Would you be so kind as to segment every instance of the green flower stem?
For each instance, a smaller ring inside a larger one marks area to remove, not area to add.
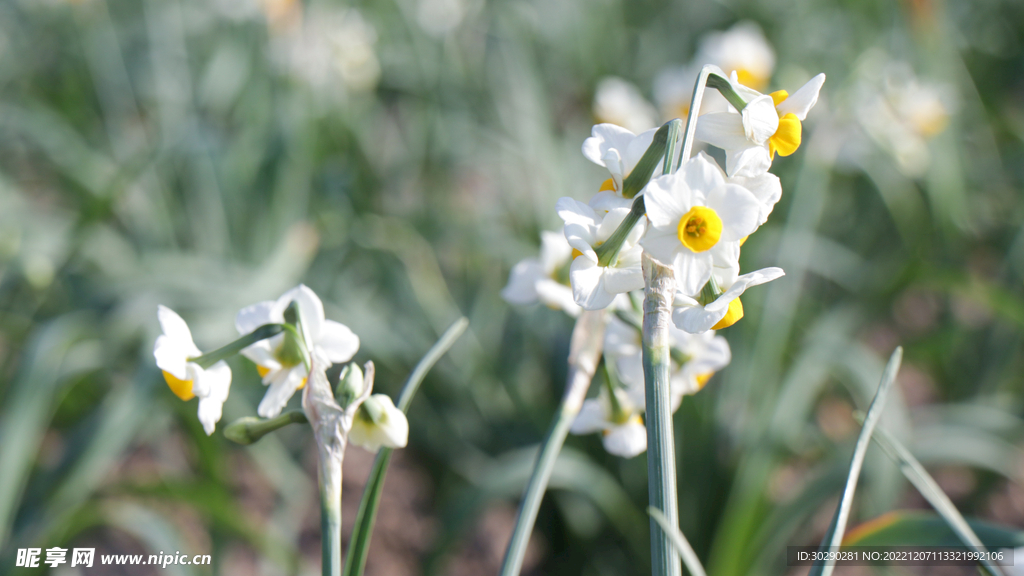
[[[663,158],[668,140],[671,121],[660,127],[656,132],[649,147],[628,176],[624,180],[622,193],[625,198],[632,198],[646,186],[658,164]]]
[[[737,92],[729,79],[716,74],[710,73],[707,79],[707,85],[717,89],[737,111],[741,111],[746,107],[747,103]]]
[[[669,127],[665,152],[664,151],[663,175],[671,174],[678,166],[675,158],[680,144],[680,140],[683,130],[683,125],[681,119],[674,119],[665,124]]]
[[[345,576],[361,576],[364,570],[376,515],[380,502],[385,477],[393,449],[382,447],[374,460],[359,507],[349,545],[344,570]],[[428,352],[424,355],[408,378],[403,388],[396,406],[406,414],[411,402],[428,372],[454,344],[467,328],[470,322],[464,316],[452,324]]]
[[[266,324],[259,327],[252,332],[222,347],[198,357],[189,360],[205,369],[208,369],[218,362],[234,355],[238,353],[245,348],[257,342],[278,335],[287,328],[281,324]]]
[[[612,234],[602,245],[597,247],[595,251],[598,257],[598,262],[600,266],[606,266],[610,265],[617,260],[618,254],[626,238],[634,227],[645,214],[645,207],[643,196],[637,196],[634,200],[631,206],[631,210]]]
[[[515,527],[500,572],[501,576],[518,576],[541,502],[558,455],[573,421],[579,412],[597,368],[602,351],[604,334],[607,318],[605,310],[593,311],[584,311],[577,320],[570,343],[569,366],[567,384],[559,410],[543,442],[521,503]]]
[[[342,536],[342,512],[341,505],[342,483],[342,458],[321,458],[319,467],[320,475],[319,479],[321,504],[322,562],[322,576],[340,576],[342,572],[343,561],[341,544]]]
[[[671,352],[669,342],[669,328],[675,284],[672,268],[662,265],[645,253],[642,263],[646,287],[645,294],[642,345],[646,400],[646,423],[648,440],[649,506],[661,512],[670,527],[678,530],[678,513],[675,457],[670,382]],[[670,538],[652,516],[650,523],[653,576],[681,576],[681,565]]]
[[[263,419],[256,417],[244,417],[237,420],[226,427],[223,432],[225,437],[237,443],[245,445],[251,444],[257,441],[267,434],[288,425],[296,423],[309,423],[305,413],[300,410],[292,410],[270,419]]]

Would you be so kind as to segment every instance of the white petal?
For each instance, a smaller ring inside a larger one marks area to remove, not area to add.
[[[824,84],[825,78],[825,74],[821,73],[814,77],[794,93],[788,97],[776,107],[778,116],[781,117],[788,113],[793,113],[802,121],[805,119],[808,112],[817,102],[820,90]]]
[[[738,277],[735,283],[730,286],[718,299],[708,305],[709,309],[716,310],[720,309],[727,310],[729,303],[734,299],[740,296],[747,288],[765,283],[778,278],[784,275],[784,271],[780,268],[774,267],[770,267],[749,273]]]
[[[345,362],[352,358],[359,348],[361,340],[346,325],[330,320],[325,320],[321,330],[319,339],[315,343],[318,352],[327,360],[332,363],[338,363]]]
[[[577,223],[571,223],[566,225],[563,229],[567,243],[574,249],[586,254],[596,261],[597,257],[592,246],[596,243],[595,228]]]
[[[626,293],[635,290],[640,290],[644,288],[645,284],[641,267],[638,262],[636,265],[627,268],[613,267],[606,268],[604,274],[604,290],[612,295]]]
[[[635,327],[624,322],[613,315],[610,315],[605,333],[604,344],[605,354],[614,357],[633,354],[641,350],[640,333]]]
[[[274,378],[258,407],[257,412],[259,416],[266,418],[272,418],[279,415],[297,389],[298,389],[306,375],[304,368],[297,366],[292,368],[277,371],[267,375],[273,374]]]
[[[726,242],[738,241],[756,230],[759,221],[760,205],[752,193],[744,187],[734,184],[724,184],[710,192],[707,202],[709,207],[715,210],[722,222],[723,226],[720,240]]]
[[[630,142],[636,138],[635,134],[626,129],[613,124],[605,123],[593,126],[591,136],[584,141],[582,148],[583,155],[589,160],[598,165],[606,166],[604,158],[609,150],[626,150]]]
[[[166,335],[161,335],[156,340],[154,347],[154,357],[157,365],[161,370],[169,373],[181,380],[188,380],[187,366],[189,356],[198,356],[192,348],[180,340],[176,340]]]
[[[651,145],[658,128],[653,128],[638,134],[627,146],[622,152],[623,170],[623,178],[627,177],[632,171]],[[655,173],[661,172],[658,164],[655,168]]]
[[[696,126],[695,137],[700,140],[727,151],[749,146],[753,143],[749,141],[744,128],[743,119],[740,114],[728,112],[721,113],[711,113],[700,116]]]
[[[684,164],[680,171],[684,175],[685,181],[691,190],[699,190],[707,193],[725,183],[725,177],[724,173],[715,161],[703,151]]]
[[[162,305],[158,305],[158,320],[161,326],[162,333],[172,339],[182,343],[190,343],[193,348],[195,347],[191,333],[185,321],[174,311]]]
[[[774,207],[781,197],[782,193],[781,183],[779,179],[776,175],[767,172],[758,176],[748,178],[746,177],[739,177],[730,179],[730,183],[741,185],[748,189],[757,199],[760,205],[758,225],[764,224],[768,218]]]
[[[779,122],[779,116],[776,110],[771,96],[765,95],[747,103],[741,113],[744,133],[749,141],[758,145],[765,144],[772,135],[778,130]]]
[[[772,159],[767,145],[753,145],[746,148],[740,148],[726,151],[726,162],[727,174],[731,177],[739,176],[746,177],[753,177],[766,173],[771,166]]]
[[[626,458],[631,458],[644,452],[647,448],[647,437],[646,428],[643,423],[636,420],[632,420],[627,423],[610,429],[602,438],[604,448],[611,454]]]
[[[589,434],[601,431],[608,426],[603,405],[597,398],[585,400],[579,412],[570,427],[570,432],[577,435],[582,435]]]
[[[593,227],[597,225],[599,218],[591,207],[570,197],[561,197],[556,203],[556,212],[561,219],[567,224],[575,223],[587,227]]]
[[[535,258],[529,258],[517,263],[510,272],[508,283],[501,292],[502,298],[511,304],[520,305],[532,304],[537,301],[536,281],[547,277],[539,260]]]
[[[660,262],[667,264],[671,264],[676,255],[677,251],[684,248],[679,240],[677,230],[667,227],[661,229],[655,228],[649,229],[647,233],[641,241],[641,245],[652,257]]]
[[[673,174],[656,177],[651,180],[644,193],[645,209],[648,218],[653,226],[659,228],[670,227],[674,230],[678,225],[679,220],[692,206],[692,192],[686,184],[684,175],[677,171]]]
[[[274,301],[263,301],[244,308],[237,313],[235,321],[236,330],[243,335],[250,333],[259,327],[266,324],[283,322],[283,317],[273,318],[272,313],[275,303]]]
[[[607,269],[600,266],[594,261],[584,257],[579,257],[574,260],[570,270],[570,276],[574,301],[585,310],[599,310],[607,307],[613,300],[614,294],[607,292],[604,288],[604,276]]]
[[[616,208],[611,210],[601,219],[599,224],[596,228],[594,235],[595,241],[606,241],[615,231],[629,213],[630,209]]]
[[[727,312],[727,307],[723,310],[709,311],[704,306],[699,306],[674,308],[672,315],[673,322],[677,327],[686,332],[693,334],[699,334],[708,331],[723,318]]]
[[[628,199],[621,196],[612,191],[606,190],[599,192],[592,198],[588,204],[594,211],[608,211],[615,208],[621,208],[630,209],[634,199]]]
[[[256,364],[269,369],[275,369],[281,366],[274,353],[284,339],[284,334],[280,334],[271,338],[256,343],[242,350],[241,354]]]
[[[207,389],[207,395],[200,398],[198,408],[198,418],[208,436],[212,434],[215,429],[216,424],[222,417],[222,407],[228,396],[231,382],[231,370],[223,360],[204,371],[203,376],[204,384]]]
[[[672,262],[676,278],[676,288],[686,294],[695,296],[710,278],[712,265],[712,256],[706,252],[700,253],[693,253],[683,246],[676,254]]]

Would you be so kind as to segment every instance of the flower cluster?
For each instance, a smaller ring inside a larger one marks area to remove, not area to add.
[[[222,407],[228,396],[232,374],[225,359],[239,353],[253,362],[267,390],[257,410],[259,416],[270,419],[279,416],[295,392],[304,388],[313,364],[322,371],[333,364],[348,362],[359,349],[360,340],[346,325],[326,319],[323,304],[317,295],[305,285],[298,285],[276,300],[260,302],[242,309],[236,316],[235,325],[241,337],[232,343],[204,355],[196,346],[186,322],[176,313],[162,304],[157,310],[162,332],[155,342],[154,357],[171,391],[184,401],[199,397],[198,416],[208,436],[212,434],[222,415]],[[382,446],[403,447],[407,443],[408,425],[404,413],[396,407],[388,396],[381,394],[364,394],[363,374],[356,364],[345,365],[339,387],[340,399],[345,405],[359,399],[349,440],[374,452]]]
[[[714,65],[707,65],[708,86],[716,88],[727,103],[721,111],[709,112],[696,119],[695,138],[724,152],[724,167],[703,151],[682,160],[676,171],[662,169],[675,163],[668,153],[669,124],[637,134],[614,124],[597,124],[582,146],[584,157],[607,170],[608,177],[588,203],[561,197],[555,208],[563,223],[564,244],[546,233],[541,258],[522,261],[515,267],[503,295],[510,302],[523,304],[538,300],[576,315],[581,310],[613,309],[619,318],[634,318],[629,324],[612,317],[605,344],[606,385],[595,399],[587,400],[572,429],[575,433],[603,432],[607,451],[628,457],[646,450],[646,436],[640,415],[644,409],[644,381],[641,367],[636,292],[646,287],[641,265],[643,254],[672,269],[675,282],[672,317],[672,394],[677,405],[683,395],[698,392],[709,376],[729,363],[729,345],[713,332],[733,325],[743,317],[742,295],[746,289],[781,277],[784,271],[774,267],[741,274],[739,261],[742,245],[768,218],[783,192],[779,178],[768,171],[776,157],[793,154],[801,144],[803,121],[816,102],[825,77],[820,73],[791,94],[784,89],[764,94],[744,84],[744,75],[734,69],[730,75]]]

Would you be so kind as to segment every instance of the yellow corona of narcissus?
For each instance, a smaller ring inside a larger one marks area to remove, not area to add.
[[[728,182],[721,170],[709,156],[701,153],[684,164],[677,172],[652,179],[644,194],[645,205],[650,226],[641,244],[652,257],[674,268],[677,288],[685,294],[697,294],[710,278],[713,264],[717,262],[730,263],[738,258],[740,241],[759,226],[760,202],[747,188]]]
[[[753,177],[764,173],[768,170],[775,155],[788,156],[799,148],[802,138],[802,123],[810,109],[816,104],[820,90],[825,80],[825,74],[818,74],[793,94],[781,90],[765,95],[743,84],[735,72],[730,81],[734,90],[747,103],[741,111],[732,110],[702,116],[696,127],[696,138],[723,149],[726,153],[726,171],[729,176]]]
[[[208,435],[212,434],[222,414],[222,406],[228,395],[231,382],[231,370],[224,361],[220,361],[205,369],[193,361],[202,354],[194,342],[190,331],[184,320],[172,310],[162,305],[158,307],[158,318],[162,331],[154,346],[154,358],[172,392],[184,402],[199,397],[198,417]]]
[[[287,330],[271,338],[260,341],[244,349],[241,353],[254,362],[268,390],[256,411],[263,418],[272,418],[279,414],[293,394],[304,386],[308,371],[306,360],[316,360],[321,366],[348,361],[359,349],[359,339],[346,325],[326,319],[322,302],[313,291],[303,284],[287,292],[275,301],[264,301],[242,309],[236,317],[236,327],[240,334],[247,334],[265,324],[285,324],[285,310],[294,302],[297,306],[300,321],[299,331]]]

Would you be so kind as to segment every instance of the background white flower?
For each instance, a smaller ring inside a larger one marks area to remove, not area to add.
[[[284,312],[293,301],[297,304],[301,322],[302,337],[314,362],[327,365],[348,361],[359,349],[359,339],[348,327],[338,322],[325,319],[323,304],[314,292],[303,284],[287,292],[275,301],[264,301],[242,309],[236,317],[236,328],[240,334],[247,334],[262,325],[271,323],[280,324],[285,323]],[[297,389],[304,387],[308,371],[301,358],[296,358],[287,345],[291,334],[286,331],[274,337],[258,342],[244,349],[241,353],[256,363],[264,384],[270,386],[256,412],[266,418],[277,416]]]
[[[603,447],[611,454],[626,458],[631,458],[647,450],[647,439],[646,428],[641,417],[626,394],[621,390],[616,390],[616,399],[620,414],[616,415],[606,388],[602,390],[598,397],[584,401],[580,411],[570,428],[571,433],[581,435],[601,433]]]
[[[657,126],[658,115],[656,110],[644,97],[635,85],[621,78],[615,77],[605,77],[598,83],[594,98],[593,113],[599,123],[611,123],[635,133],[641,132]]]
[[[635,167],[651,144],[657,129],[651,129],[638,134],[613,124],[604,123],[593,126],[591,136],[584,141],[582,148],[583,155],[590,161],[607,169],[611,175],[610,182],[606,182],[590,204],[596,208],[609,209],[613,207],[629,207],[633,201],[622,197],[623,182]],[[660,170],[656,167],[655,174]]]
[[[508,283],[501,292],[503,299],[512,304],[527,305],[540,302],[554,309],[560,309],[574,317],[580,314],[581,308],[574,300],[569,281],[569,267],[572,256],[572,249],[562,232],[544,231],[541,235],[541,248],[539,257],[525,259],[516,264],[511,270]]]

